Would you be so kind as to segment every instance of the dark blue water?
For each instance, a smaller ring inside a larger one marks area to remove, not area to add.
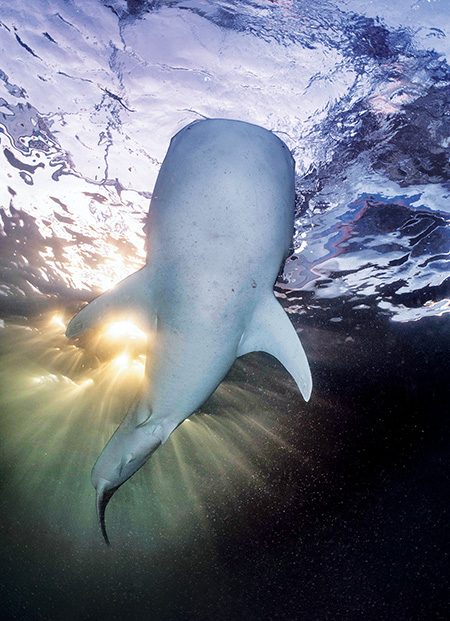
[[[444,536],[447,524],[448,456],[447,442],[450,275],[449,181],[450,13],[445,0],[224,2],[74,1],[33,2],[0,2],[0,335],[2,531],[2,615],[14,619],[388,619],[448,619]],[[179,428],[145,468],[115,495],[109,510],[111,549],[104,549],[97,527],[89,470],[141,384],[145,353],[142,336],[129,327],[109,327],[93,341],[74,344],[64,338],[64,327],[75,309],[144,264],[144,223],[155,179],[172,135],[189,122],[204,117],[235,118],[259,124],[280,135],[296,159],[297,213],[292,252],[276,285],[277,294],[299,332],[311,363],[314,382],[313,398],[306,406],[279,364],[268,356],[255,353],[237,362],[227,378],[201,410]]]

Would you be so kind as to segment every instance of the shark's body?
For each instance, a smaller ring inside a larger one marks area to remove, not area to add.
[[[92,478],[97,491],[99,515],[104,535],[104,510],[109,499],[116,489],[141,467],[158,446],[166,440],[173,430],[207,399],[226,375],[236,358],[251,351],[264,350],[278,358],[295,379],[305,399],[309,399],[312,383],[307,360],[294,328],[273,294],[273,286],[282,263],[289,254],[294,222],[294,161],[286,145],[271,132],[252,124],[226,120],[205,120],[188,125],[173,138],[159,174],[151,201],[147,265],[81,310],[68,325],[67,336],[76,336],[117,310],[134,312],[153,334],[151,353],[147,358],[145,390],[108,443],[94,466]]]

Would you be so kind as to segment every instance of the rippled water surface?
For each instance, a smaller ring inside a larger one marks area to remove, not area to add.
[[[449,167],[450,86],[449,7],[445,0],[228,1],[44,0],[33,3],[0,1],[0,357],[4,553],[3,592],[7,618],[266,619],[445,619],[445,571],[442,559],[446,479],[443,427],[449,404],[443,397],[448,383],[450,210]],[[106,551],[97,532],[90,467],[140,388],[145,360],[145,336],[130,325],[106,325],[90,341],[71,343],[63,336],[66,322],[81,305],[140,267],[145,259],[145,222],[154,183],[171,137],[186,124],[205,117],[235,118],[268,127],[285,141],[296,159],[297,213],[292,252],[276,285],[276,293],[298,330],[310,359],[315,386],[312,401],[306,406],[279,364],[266,355],[255,353],[239,361],[203,409],[183,424],[137,476],[115,496],[109,509],[113,547]]]

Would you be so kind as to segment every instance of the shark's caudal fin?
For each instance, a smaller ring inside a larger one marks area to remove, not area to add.
[[[312,378],[307,358],[298,336],[289,318],[275,297],[271,295],[258,304],[255,310],[251,321],[242,335],[238,350],[238,357],[254,351],[265,351],[278,359],[295,380],[301,393],[307,402],[310,398],[312,387]]]
[[[148,268],[144,267],[123,280],[112,289],[102,294],[89,303],[74,316],[69,323],[66,330],[66,336],[70,338],[79,336],[87,330],[95,327],[105,320],[110,319],[112,315],[121,315],[130,312],[134,315],[134,319],[139,321],[142,316],[142,310],[145,309],[145,315],[149,319],[151,303],[151,289],[150,278],[147,273]]]

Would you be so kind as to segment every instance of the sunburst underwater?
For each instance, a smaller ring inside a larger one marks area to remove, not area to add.
[[[3,455],[10,468],[9,484],[24,507],[49,533],[89,550],[94,542],[101,543],[94,507],[94,492],[90,480],[90,471],[103,446],[122,419],[140,388],[144,374],[147,337],[134,324],[125,321],[110,323],[81,343],[74,344],[65,339],[64,332],[69,315],[62,312],[52,312],[30,321],[14,319],[5,323],[1,331],[3,433],[8,439]],[[281,454],[299,453],[290,440],[297,426],[291,424],[301,401],[293,382],[280,365],[262,353],[237,361],[229,375],[204,406],[181,425],[166,443],[117,495],[117,501],[111,511],[111,538],[114,544],[135,538],[141,548],[157,546],[156,532],[171,537],[181,533],[185,540],[196,535],[200,527],[206,536],[211,525],[208,507],[217,502],[236,501],[241,490],[263,496],[274,465]]]

